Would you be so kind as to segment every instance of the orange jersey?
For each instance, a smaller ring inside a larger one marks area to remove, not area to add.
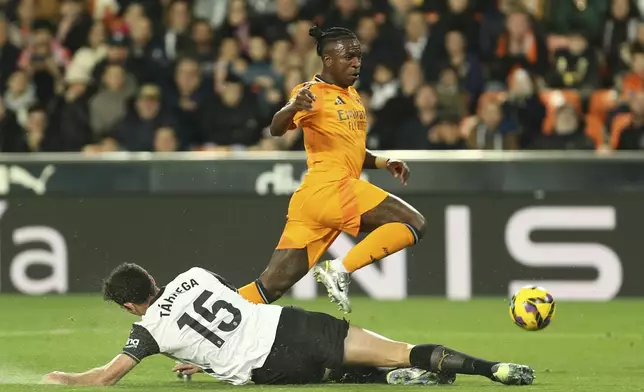
[[[291,128],[301,127],[303,131],[305,148],[307,153],[308,178],[323,181],[332,181],[347,178],[359,178],[362,171],[366,150],[366,141],[367,125],[366,112],[358,93],[353,87],[344,88],[322,81],[317,75],[312,81],[301,84],[295,87],[291,94],[291,100],[300,88],[307,87],[316,97],[311,110],[307,111],[300,111],[295,115]]]

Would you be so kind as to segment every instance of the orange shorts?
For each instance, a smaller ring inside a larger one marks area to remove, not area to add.
[[[308,253],[309,267],[312,267],[325,252],[342,231],[356,237],[360,228],[360,222],[361,216],[381,203],[389,195],[385,191],[363,180],[352,178],[346,178],[339,181],[316,184],[303,184],[293,195],[290,201],[286,225],[276,249],[299,249],[306,248]]]

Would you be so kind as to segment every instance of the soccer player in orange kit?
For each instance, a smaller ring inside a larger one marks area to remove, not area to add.
[[[308,33],[317,40],[317,52],[323,63],[323,71],[311,80],[295,87],[287,104],[274,115],[270,128],[272,136],[280,136],[300,126],[303,130],[308,170],[300,188],[291,196],[285,228],[274,253],[266,269],[257,280],[240,289],[240,294],[253,303],[271,303],[279,298],[296,283],[312,268],[316,279],[325,285],[332,300],[347,314],[351,311],[348,290],[351,273],[375,261],[415,244],[422,238],[426,225],[425,218],[415,209],[400,199],[359,178],[363,169],[386,169],[406,185],[410,171],[403,161],[376,156],[366,149],[367,120],[365,110],[358,93],[352,86],[358,79],[361,63],[361,45],[355,34],[350,30],[334,27],[323,32],[316,25]],[[359,232],[370,233],[343,258],[315,264],[342,231],[356,237]]]

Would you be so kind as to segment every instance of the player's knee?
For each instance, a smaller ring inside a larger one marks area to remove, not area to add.
[[[426,231],[427,225],[426,219],[425,218],[422,214],[418,213],[415,213],[411,223],[410,224],[414,230],[415,236],[416,236],[418,241],[419,241],[423,238]]]
[[[419,239],[421,239],[424,237],[427,227],[427,223],[426,219],[422,214],[418,214],[418,225]]]

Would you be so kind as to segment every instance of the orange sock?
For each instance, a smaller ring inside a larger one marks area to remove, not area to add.
[[[365,266],[412,245],[416,242],[416,236],[412,228],[405,224],[401,223],[388,223],[379,227],[366,236],[362,241],[352,248],[343,260],[343,264],[347,272],[353,272]]]
[[[265,304],[266,302],[259,289],[256,282],[252,282],[239,289],[239,294],[243,297],[250,302],[257,304]]]

